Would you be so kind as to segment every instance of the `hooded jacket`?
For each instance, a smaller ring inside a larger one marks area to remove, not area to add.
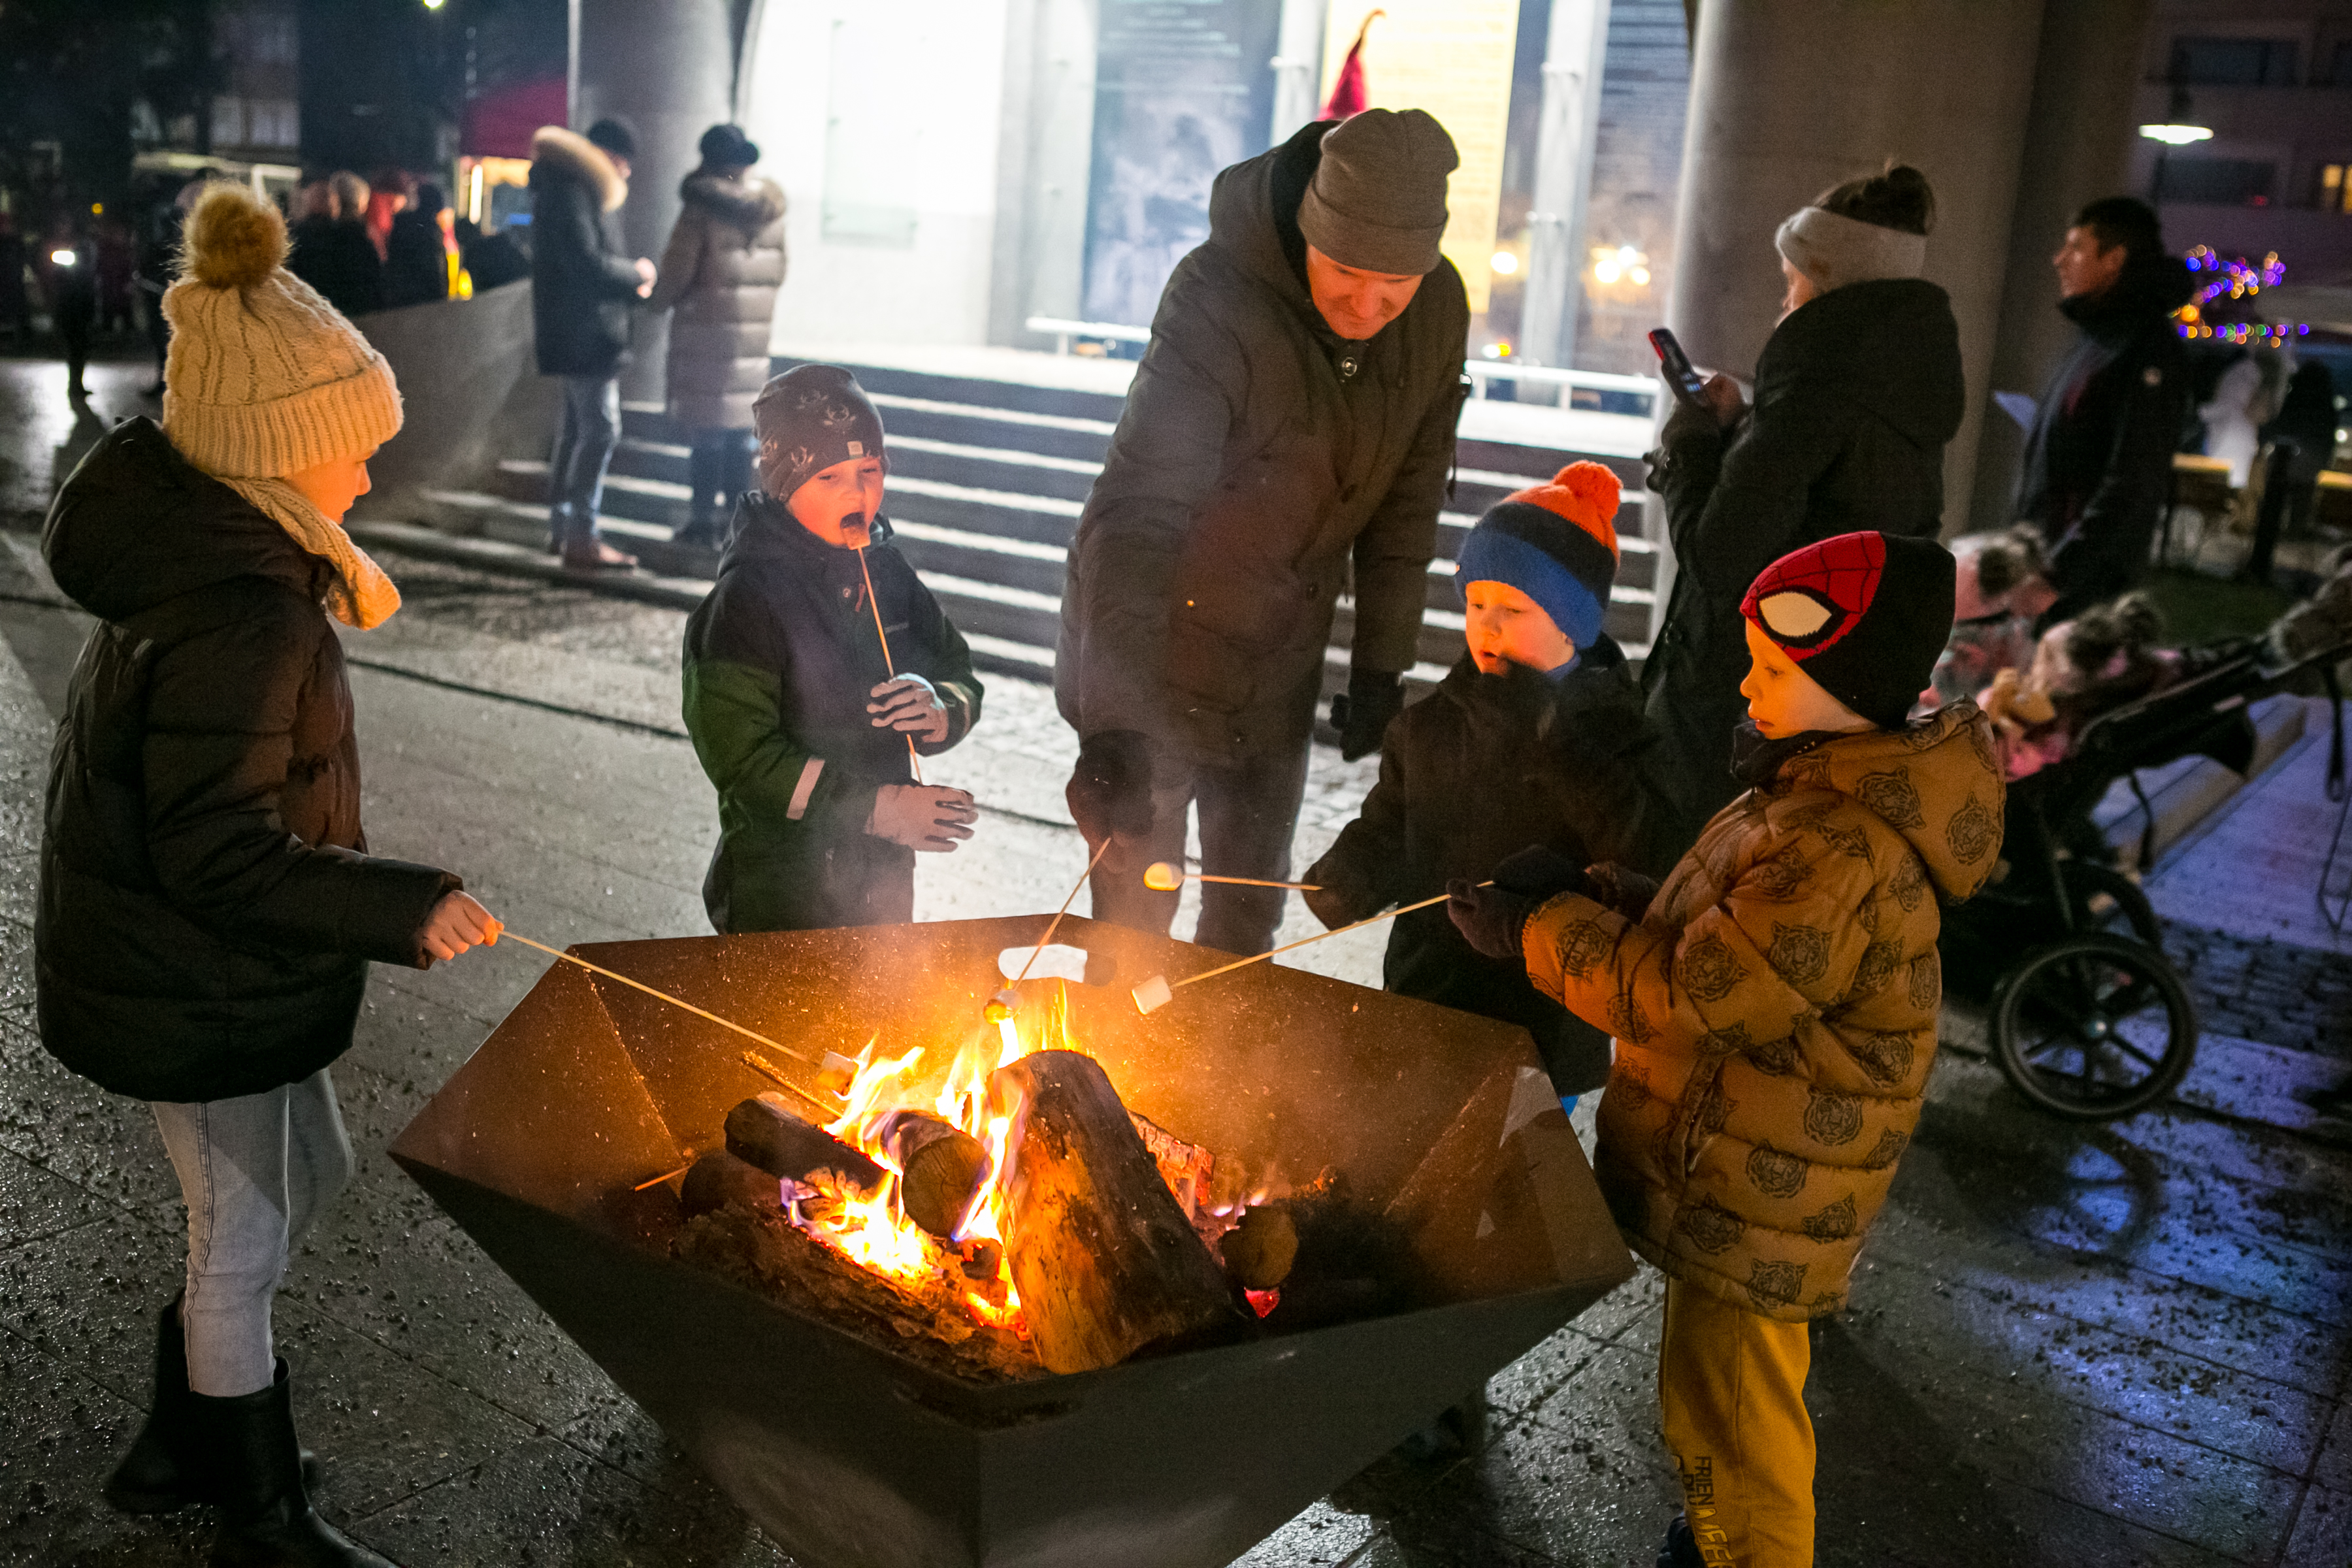
[[[446,871],[368,856],[360,818],[360,770],[341,648],[320,603],[332,570],[236,492],[188,465],[152,420],[131,419],[102,438],[59,490],[44,528],[43,553],[61,590],[100,620],[77,663],[51,756],[36,927],[37,1005],[42,1042],[64,1065],[115,1092],[148,1100],[200,1101],[251,1094],[308,1077],[348,1049],[371,960],[425,968],[420,932],[435,903],[461,883]]]
[[[1932,539],[1941,528],[1943,449],[1960,426],[1964,399],[1957,328],[1945,290],[1921,279],[1885,279],[1842,287],[1803,304],[1777,326],[1758,359],[1754,408],[1727,436],[1706,412],[1679,408],[1662,434],[1663,458],[1650,482],[1664,494],[1677,573],[1661,629],[1643,671],[1643,688],[1682,816],[1684,844],[1738,790],[1729,774],[1732,731],[1747,713],[1738,689],[1749,663],[1738,605],[1758,574],[1786,552],[1861,529]]]
[[[1506,676],[1484,676],[1465,652],[1438,688],[1393,720],[1383,740],[1380,775],[1359,814],[1304,879],[1322,890],[1307,898],[1318,918],[1336,927],[1441,893],[1451,879],[1483,879],[1507,857],[1536,843],[1554,848],[1578,866],[1612,861],[1654,876],[1665,868],[1658,848],[1659,817],[1644,770],[1649,743],[1635,683],[1618,647],[1604,636],[1581,652],[1576,668],[1559,679],[1517,666]],[[1577,1094],[1600,1087],[1608,1074],[1608,1037],[1534,989],[1520,963],[1487,958],[1469,946],[1441,905],[1400,916],[1391,925],[1384,963],[1385,989],[1528,1027],[1559,1093]]]
[[[755,490],[740,502],[715,585],[687,623],[683,666],[683,717],[705,772],[718,790],[721,836],[705,882],[705,906],[715,929],[725,933],[902,922],[911,920],[913,850],[864,833],[880,785],[913,782],[903,733],[874,727],[866,709],[871,689],[889,678],[856,552],[826,544],[800,525],[783,506]],[[877,518],[866,560],[897,669],[930,679],[950,714],[947,738],[918,748],[932,755],[959,742],[977,721],[982,691],[964,641],[894,546],[887,520]]]
[[[2061,595],[2045,625],[2125,591],[2142,574],[2169,494],[2172,454],[2179,446],[2190,395],[2184,352],[2169,317],[2193,292],[2193,279],[2178,258],[2156,255],[2132,258],[2105,295],[2064,300],[2058,308],[2081,329],[2081,337],[2053,374],[2028,434],[2015,507],[2016,515],[2039,526],[2048,545],[2046,576]]]
[[[752,403],[770,375],[769,337],[786,265],[783,193],[765,179],[726,179],[699,171],[685,179],[680,192],[684,205],[665,249],[649,306],[656,310],[674,310],[666,353],[668,416],[691,428],[748,430],[753,426]]]
[[[1765,1317],[1799,1322],[1839,1309],[1862,1244],[1916,1124],[1938,1039],[1940,903],[1970,897],[1992,872],[2001,842],[2005,794],[1988,721],[1971,702],[1957,703],[1904,730],[1832,738],[1783,762],[1771,778],[1718,814],[1637,921],[1574,893],[1538,909],[1522,932],[1526,966],[1537,989],[1615,1035],[1619,1051],[1599,1113],[1595,1174],[1630,1247],[1670,1275]]]
[[[609,155],[585,137],[556,126],[541,127],[533,136],[531,249],[535,345],[539,371],[547,375],[610,376],[625,364],[640,279],[623,239],[617,215],[627,195],[627,183]]]
[[[1179,261],[1165,289],[1102,472],[1093,486],[1070,549],[1055,668],[1057,705],[1082,738],[1114,730],[1141,730],[1175,766],[1223,765],[1304,740],[1319,688],[1334,605],[1350,582],[1355,599],[1354,664],[1391,674],[1411,668],[1454,439],[1468,313],[1460,277],[1447,261],[1427,275],[1406,310],[1367,343],[1345,343],[1323,323],[1307,288],[1296,210],[1320,159],[1328,121],[1307,125],[1280,148],[1221,171],[1210,195],[1210,238]]]

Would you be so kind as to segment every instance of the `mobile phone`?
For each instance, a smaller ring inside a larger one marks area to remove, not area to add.
[[[1650,331],[1648,338],[1660,361],[1663,373],[1677,400],[1687,406],[1705,407],[1704,381],[1670,330],[1662,327]]]

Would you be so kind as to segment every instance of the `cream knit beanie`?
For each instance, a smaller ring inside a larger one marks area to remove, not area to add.
[[[403,410],[390,366],[360,332],[316,291],[282,268],[289,247],[282,218],[274,208],[241,186],[220,182],[205,192],[185,223],[182,278],[163,295],[163,310],[172,329],[163,396],[163,426],[177,448],[199,469],[219,478],[277,479],[335,458],[365,455],[400,430]]]
[[[400,595],[389,578],[344,531],[283,478],[331,460],[368,455],[400,429],[403,408],[390,366],[360,332],[316,291],[283,268],[289,241],[277,209],[241,186],[216,183],[196,202],[184,226],[182,278],[163,295],[163,310],[173,330],[166,367],[163,428],[190,464],[231,488],[281,526],[299,547],[328,561],[337,574],[326,603],[336,618],[363,630],[379,625],[399,608]]]

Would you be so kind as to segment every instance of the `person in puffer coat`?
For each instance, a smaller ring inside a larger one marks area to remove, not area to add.
[[[1707,409],[1679,405],[1663,431],[1650,485],[1664,494],[1677,572],[1658,636],[1642,673],[1648,714],[1660,737],[1662,781],[1673,793],[1682,848],[1739,788],[1729,773],[1731,732],[1743,717],[1739,688],[1748,662],[1738,604],[1762,567],[1797,547],[1860,528],[1930,540],[1941,531],[1943,450],[1961,425],[1964,399],[1957,326],[1946,291],[1920,277],[1934,212],[1932,194],[1919,172],[1900,166],[1838,186],[1785,221],[1775,237],[1788,287],[1783,315],[1757,361],[1754,407],[1744,407],[1729,377],[1710,379]]]
[[[1438,688],[1393,720],[1383,741],[1381,773],[1357,816],[1307,873],[1308,909],[1333,928],[1444,892],[1452,878],[1485,879],[1511,852],[1540,843],[1578,867],[1601,860],[1655,874],[1672,861],[1657,849],[1658,814],[1644,767],[1649,743],[1637,689],[1621,649],[1601,629],[1617,563],[1618,479],[1603,465],[1582,461],[1493,507],[1472,531],[1458,555],[1468,648]],[[1495,960],[1474,951],[1438,906],[1402,914],[1391,927],[1383,969],[1384,989],[1526,1026],[1557,1090],[1566,1100],[1601,1087],[1609,1073],[1609,1037],[1534,989],[1517,960]]]
[[[291,1415],[288,1363],[273,1354],[270,1304],[293,1247],[350,1176],[352,1157],[328,1068],[352,1045],[370,961],[418,968],[495,938],[499,926],[446,870],[373,856],[361,826],[359,759],[341,642],[328,616],[365,630],[398,608],[397,590],[340,527],[351,501],[368,489],[365,460],[401,426],[401,406],[388,363],[320,295],[287,271],[283,219],[242,185],[212,184],[187,218],[182,275],[163,298],[173,328],[163,424],[133,418],[104,437],[62,486],[45,525],[42,552],[60,589],[98,619],[76,667],[51,756],[34,942],[41,1043],[65,1066],[114,1093],[150,1101],[187,1207],[186,1286],[157,1320],[154,1401],[145,1427],[104,1489],[114,1507],[145,1514],[210,1502],[222,1510],[214,1563],[384,1568],[312,1511]]]
[[[647,303],[653,310],[674,310],[667,349],[667,411],[689,431],[689,519],[677,542],[716,550],[719,520],[751,483],[752,403],[770,377],[769,337],[786,265],[783,192],[773,182],[749,174],[761,151],[733,124],[707,130],[699,143],[702,163],[680,186],[683,207],[658,265],[658,279]]]
[[[977,815],[968,792],[918,783],[910,752],[930,756],[958,743],[978,721],[982,692],[963,639],[890,540],[881,509],[886,468],[881,418],[846,369],[811,363],[775,377],[755,404],[762,488],[741,499],[716,583],[686,626],[682,710],[699,761],[718,792],[721,835],[703,887],[708,916],[721,933],[908,922],[912,918],[915,852],[952,852]]]
[[[1801,1395],[1810,1359],[1805,1323],[1843,1307],[1862,1244],[1918,1121],[1937,1041],[1940,906],[1974,894],[1997,861],[2006,795],[1986,719],[1967,700],[1906,724],[1953,617],[1954,563],[1935,542],[1861,531],[1811,545],[1769,566],[1742,602],[1752,657],[1737,755],[1747,792],[1718,814],[1660,889],[1605,867],[1548,900],[1456,882],[1449,910],[1475,947],[1496,956],[1520,954],[1535,987],[1617,1037],[1617,1057],[1599,1113],[1596,1175],[1628,1245],[1668,1276],[1659,1377],[1664,1426],[1686,1496],[1661,1563],[1811,1563],[1813,1436]]]

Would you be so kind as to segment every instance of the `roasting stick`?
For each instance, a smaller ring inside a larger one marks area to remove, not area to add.
[[[1223,966],[1171,982],[1163,974],[1153,975],[1132,989],[1131,995],[1139,1013],[1148,1015],[1171,1001],[1173,990],[1270,959],[1286,952],[1445,901],[1451,894],[1442,894],[1391,910],[1356,922],[1301,939],[1271,951],[1230,963]],[[1477,884],[1480,888],[1493,885],[1489,881]]]
[[[1080,890],[1085,887],[1112,842],[1111,837],[1107,837],[1095,851],[1087,868],[1062,903],[1040,940],[1032,949],[1020,972],[1008,985],[992,994],[984,1007],[984,1016],[992,1023],[1009,1016],[1015,997],[1015,989],[1026,975],[1045,946],[1049,944],[1055,931]]]
[[[866,547],[861,545],[856,549],[866,597],[874,620],[887,668],[894,679],[897,674],[895,661],[890,650],[866,563]],[[919,752],[912,733],[904,734],[915,781],[919,785],[924,783]]]
[[[499,935],[635,989],[749,1038],[797,1061],[822,1068],[822,1064],[764,1036],[635,980],[515,932],[509,928],[502,928]],[[837,1108],[831,1107],[809,1091],[787,1082],[786,1086],[828,1111],[828,1115],[839,1114]]]
[[[1184,880],[1190,879],[1202,882],[1282,889],[1305,891],[1321,890],[1319,885],[1209,874],[1204,872],[1189,872],[1171,862],[1158,862],[1147,867],[1143,878],[1146,886],[1154,890],[1166,892],[1178,890]]]

